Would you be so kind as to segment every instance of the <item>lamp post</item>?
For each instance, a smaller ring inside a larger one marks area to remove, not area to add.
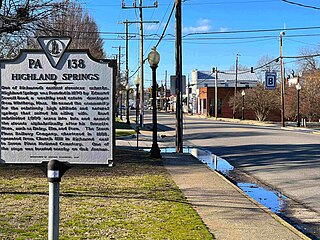
[[[122,115],[122,91],[119,91],[120,95],[120,120],[123,120]]]
[[[300,94],[301,86],[299,82],[296,84],[297,96],[297,127],[300,127],[300,117],[299,108]]]
[[[126,115],[126,123],[129,124],[130,124],[129,113],[129,93],[130,89],[129,82],[126,86],[126,94],[127,92],[126,99],[126,112],[127,110]]]
[[[135,82],[136,88],[136,124],[138,127],[139,111],[139,90],[140,80],[139,75],[136,75],[134,82]]]
[[[157,141],[157,119],[156,98],[156,90],[157,86],[156,77],[156,70],[158,66],[158,64],[160,60],[160,54],[156,51],[156,47],[153,47],[151,51],[148,55],[148,61],[152,70],[152,112],[153,136],[153,140],[152,147],[150,152],[151,154],[151,158],[161,158],[160,151]]]
[[[242,120],[246,119],[244,117],[244,100],[245,94],[246,94],[244,90],[243,89],[241,93],[242,97]]]

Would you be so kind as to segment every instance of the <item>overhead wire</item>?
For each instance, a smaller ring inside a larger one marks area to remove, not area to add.
[[[296,5],[301,7],[314,9],[316,10],[320,10],[320,7],[317,7],[309,5],[303,4],[296,2],[286,0],[282,0],[282,2],[285,2],[289,4]]]
[[[165,26],[163,31],[156,45],[154,46],[158,47],[158,46],[164,37],[169,24],[175,8],[176,6],[176,4],[174,4],[171,11],[168,19]]]
[[[159,39],[157,39],[158,41],[156,45],[154,46],[158,47],[158,46],[164,37],[165,35],[165,33],[169,24],[175,8],[176,4],[174,4],[168,19],[166,23],[163,31]],[[129,75],[129,79],[133,77],[138,72],[140,68],[140,65],[135,72],[130,76]],[[169,8],[170,4],[169,3],[166,13],[163,15],[165,16]],[[156,38],[154,39],[145,39],[148,40],[155,40]],[[142,61],[144,62],[148,59],[147,58]],[[163,17],[162,22],[164,18],[165,17]],[[158,31],[160,27],[161,26],[159,26]],[[150,48],[150,45],[149,46]]]
[[[216,31],[200,32],[196,32],[185,34],[183,37],[195,35],[200,35],[219,34],[226,34],[245,33],[250,33],[267,32],[284,31],[284,29],[282,28],[275,28],[271,29],[259,29],[245,30],[241,30],[223,31]],[[320,26],[311,26],[309,27],[302,27],[286,28],[285,31],[290,31],[305,30],[309,30],[320,29]]]

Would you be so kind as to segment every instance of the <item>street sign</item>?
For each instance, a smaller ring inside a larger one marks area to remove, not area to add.
[[[277,74],[274,72],[266,72],[265,79],[265,88],[269,90],[273,90],[276,89],[276,84]]]
[[[114,137],[113,85],[116,64],[114,60],[97,60],[91,57],[87,50],[68,50],[69,38],[44,37],[39,40],[42,50],[23,50],[15,60],[4,60],[0,61],[1,93],[1,163],[39,163],[54,159],[68,162],[72,164],[108,164],[113,161]]]

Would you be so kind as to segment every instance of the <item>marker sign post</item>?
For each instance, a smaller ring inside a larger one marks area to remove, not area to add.
[[[116,69],[116,64],[114,60],[96,60],[91,57],[88,51],[78,50],[67,50],[71,38],[42,37],[37,40],[43,50],[23,50],[15,60],[1,60],[0,65],[1,87],[1,156],[0,163],[21,164],[37,164],[48,161],[47,175],[49,183],[49,218],[48,239],[58,239],[59,233],[59,188],[62,175],[70,166],[65,163],[74,164],[104,164],[112,166],[114,150],[114,114],[113,107],[114,93],[113,89]]]

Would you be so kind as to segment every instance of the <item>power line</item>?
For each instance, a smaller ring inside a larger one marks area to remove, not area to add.
[[[156,47],[159,45],[163,38],[164,38],[165,34],[166,31],[172,16],[175,8],[176,6],[176,5],[175,3],[172,9],[168,19],[165,26],[163,31],[156,45]]]
[[[299,3],[286,0],[281,0],[284,2],[295,5],[306,8],[312,8],[310,9],[320,10],[320,8],[319,7],[311,6],[312,5],[307,5]]]
[[[274,2],[278,2],[278,0],[256,0],[248,1],[250,0],[244,1],[239,1],[213,2],[207,2],[195,3],[189,0],[186,0],[182,1],[184,6],[192,6],[211,5],[219,5],[241,4],[261,3]],[[91,4],[90,5],[89,9],[101,7],[117,7],[120,5],[118,4]],[[89,5],[89,4],[88,4],[84,2],[79,2],[84,5]],[[158,3],[158,6],[164,6],[165,4]],[[189,3],[190,2],[192,3]]]
[[[185,37],[195,35],[200,35],[219,34],[226,34],[245,33],[249,33],[268,32],[276,32],[283,31],[283,28],[276,28],[272,29],[262,29],[244,30],[225,31],[221,31],[203,32],[197,32],[185,34],[183,37]],[[286,28],[285,31],[290,31],[305,30],[320,29],[320,26],[313,26],[309,27],[302,27]]]
[[[276,2],[279,0],[261,0],[243,1],[236,1],[214,2],[210,2],[192,3],[188,3],[192,0],[185,0],[183,5],[185,6],[188,5],[193,5],[191,6],[198,5],[196,6],[205,5],[222,5],[239,4],[244,4],[261,3],[272,2]]]
[[[315,54],[306,55],[298,56],[289,56],[285,57],[285,56],[282,58],[286,58],[290,59],[295,58],[295,59],[302,58],[306,58],[319,57],[320,55],[320,53]]]
[[[316,53],[318,54],[303,55],[299,56],[282,56],[283,59],[298,59],[291,62],[293,62],[302,61],[303,59],[315,57],[320,57],[320,53]],[[270,61],[264,64],[257,67],[252,68],[252,69],[240,72],[237,74],[244,74],[250,72],[252,72],[252,70],[258,70],[267,66],[274,62],[278,62],[280,58],[281,57],[276,57],[278,58],[273,59]],[[222,73],[230,75],[235,75],[235,73],[220,72]],[[205,80],[209,78],[212,74],[210,74]]]

